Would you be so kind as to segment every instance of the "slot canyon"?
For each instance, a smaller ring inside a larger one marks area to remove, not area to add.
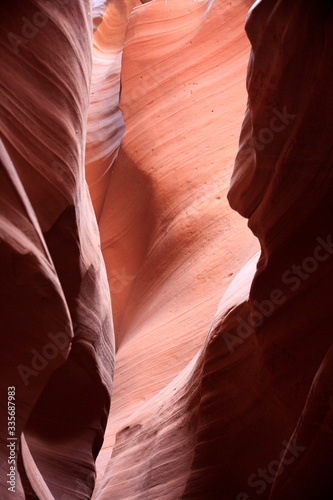
[[[0,500],[333,500],[333,2],[322,0],[1,0],[0,171],[0,304],[1,344]]]

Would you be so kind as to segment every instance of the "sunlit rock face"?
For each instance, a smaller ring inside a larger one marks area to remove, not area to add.
[[[110,179],[99,220],[102,248],[107,268],[112,299],[117,350],[115,381],[110,417],[103,448],[98,461],[98,469],[101,486],[96,488],[96,496],[125,495],[142,487],[128,478],[117,488],[107,484],[109,474],[104,475],[104,469],[113,468],[113,459],[109,461],[116,433],[128,425],[124,421],[129,418],[177,376],[198,351],[203,343],[220,299],[233,277],[258,249],[257,241],[246,227],[246,221],[230,209],[226,197],[238,144],[238,137],[246,102],[245,77],[250,48],[243,26],[248,8],[241,1],[232,8],[220,2],[167,2],[163,1],[147,3],[134,9],[129,18],[122,54],[120,106],[126,126],[117,158],[111,168]],[[157,491],[148,492],[150,486],[141,493],[153,497]],[[174,494],[167,480],[162,488]],[[149,468],[143,456],[141,466]],[[184,479],[180,474],[178,480],[184,487]],[[176,465],[170,462],[170,474]],[[174,452],[169,450],[170,460]]]
[[[0,205],[2,398],[0,498],[55,500],[183,500],[295,500],[332,499],[331,471],[333,460],[332,425],[332,288],[333,238],[332,217],[333,53],[333,8],[329,2],[274,1],[208,0],[122,0],[112,1],[58,0],[3,3],[0,8],[2,80],[1,90]],[[8,452],[7,394],[15,392],[16,409],[15,454],[17,465],[15,492],[7,490]]]

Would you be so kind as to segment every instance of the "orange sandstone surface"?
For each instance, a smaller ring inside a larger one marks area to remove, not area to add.
[[[0,4],[1,60],[0,112],[0,240],[1,348],[0,499],[57,500],[327,500],[332,498],[333,429],[333,321],[332,312],[333,230],[332,226],[333,156],[333,6],[326,1],[165,0],[26,0]],[[7,423],[15,404],[15,428]],[[16,470],[10,469],[9,456],[13,458]]]

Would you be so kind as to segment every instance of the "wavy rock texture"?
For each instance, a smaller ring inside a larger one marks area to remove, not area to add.
[[[332,289],[333,244],[332,229],[332,39],[333,9],[329,2],[256,1],[243,25],[251,2],[214,0],[93,1],[92,10],[85,0],[43,2],[35,0],[1,6],[1,57],[3,62],[1,152],[1,346],[5,361],[1,368],[1,394],[15,384],[20,475],[13,498],[123,500],[233,499],[304,500],[332,498]],[[7,421],[1,419],[1,495],[7,499]],[[113,325],[116,348],[112,406],[109,410],[113,373]]]
[[[136,5],[141,3],[137,0],[129,0],[113,2],[96,2],[93,9],[93,18],[96,29],[94,33],[92,59],[92,72],[90,100],[87,128],[86,159],[85,163],[86,169],[86,177],[89,187],[97,219],[100,219],[112,171],[111,166],[115,159],[119,149],[120,141],[124,131],[124,121],[119,107],[120,73],[122,51],[128,19],[131,11]]]
[[[132,268],[126,270],[135,280],[123,311],[121,297],[115,297],[113,305],[118,346],[114,398],[101,461],[118,426],[116,442],[104,476],[95,493],[96,499],[163,498],[240,499],[259,498],[330,498],[332,493],[329,471],[332,462],[330,384],[324,381],[330,370],[325,354],[332,342],[331,290],[329,283],[332,270],[331,249],[331,207],[328,196],[332,191],[330,147],[331,113],[329,92],[332,73],[329,52],[331,9],[324,3],[304,9],[300,1],[291,13],[286,2],[260,2],[251,12],[246,27],[253,49],[248,70],[249,99],[229,195],[231,205],[247,218],[262,247],[256,270],[256,257],[245,266],[223,297],[202,349],[173,381],[164,375],[178,372],[181,364],[172,363],[170,346],[164,359],[161,355],[161,339],[170,339],[179,352],[185,343],[184,361],[191,350],[186,341],[186,321],[176,313],[182,307],[180,298],[172,315],[176,320],[161,337],[163,304],[157,300],[159,278],[165,283],[163,267],[156,272],[148,263],[156,247],[150,248],[140,275]],[[236,26],[228,32],[232,39],[221,38],[222,27],[231,23],[226,5],[215,2],[207,18],[200,28],[197,23],[204,11],[199,8],[194,19],[179,17],[162,2],[153,2],[131,13],[123,52],[121,105],[126,127],[119,156],[114,168],[112,208],[120,197],[123,208],[110,219],[107,198],[100,222],[102,243],[108,227],[126,211],[124,188],[136,169],[144,170],[150,181],[155,219],[149,222],[163,243],[168,240],[168,231],[159,236],[157,209],[167,218],[181,205],[185,168],[192,160],[197,168],[195,180],[207,173],[208,159],[200,160],[200,146],[183,147],[173,130],[167,133],[167,113],[176,108],[176,133],[185,131],[186,141],[195,136],[193,115],[205,119],[198,93],[188,112],[176,89],[183,84],[182,74],[195,58],[201,77],[213,85],[218,57],[227,62],[224,69],[230,81],[232,75],[235,108],[232,113],[226,81],[218,80],[221,90],[216,100],[228,116],[236,116],[240,95],[236,93],[236,67],[247,48],[241,37],[241,5],[231,13]],[[190,31],[191,21],[197,32],[180,43],[175,27],[182,19]],[[116,263],[117,240],[103,245],[105,259]],[[146,300],[144,284],[150,273],[155,274],[151,291]],[[154,396],[152,388],[158,389],[160,373],[169,384]],[[205,324],[198,324],[200,332],[190,331],[191,338],[203,339]],[[137,240],[123,247],[124,263],[130,263],[128,254]],[[208,129],[205,145],[208,150],[217,122]],[[163,190],[159,196],[158,177],[165,167]],[[163,43],[163,25],[175,36]],[[199,54],[204,39],[207,43],[201,70]],[[159,125],[153,129],[146,118],[149,112]],[[200,228],[200,255],[207,254],[201,247],[205,229]],[[220,138],[220,144],[228,143],[228,129]],[[136,313],[135,294],[140,297],[140,309]],[[170,88],[162,79],[161,74],[168,75]],[[177,290],[174,283],[168,288],[173,296]],[[140,393],[148,401],[140,407]],[[211,36],[219,27],[218,42]],[[305,79],[307,83],[302,93],[298,90]],[[149,336],[158,342],[157,347],[147,340]],[[125,175],[130,161],[132,175]],[[187,115],[192,133],[187,132]],[[237,264],[231,261],[231,270],[237,269]],[[208,218],[200,213],[200,223]],[[149,306],[149,315],[145,311],[145,301]],[[172,261],[172,253],[168,252],[168,262]],[[220,213],[228,214],[224,205]],[[190,57],[192,46],[196,56]],[[138,198],[139,184],[134,191]],[[130,368],[127,359],[134,359]],[[191,230],[197,222],[191,220]]]
[[[113,367],[113,333],[110,300],[104,263],[99,247],[99,234],[84,176],[84,153],[91,75],[91,13],[89,1],[55,2],[7,2],[1,5],[1,57],[2,71],[1,94],[1,219],[1,349],[5,361],[1,366],[1,404],[5,404],[8,385],[16,387],[16,434],[18,441],[23,431],[19,455],[21,478],[27,498],[86,499],[91,496],[95,477],[94,461],[101,445],[110,405]],[[14,493],[7,491],[7,413],[3,412],[1,436],[1,498],[24,498],[20,481]]]
[[[242,219],[228,207],[226,196],[246,97],[244,77],[250,48],[242,30],[247,8],[239,2],[234,9],[219,2],[214,3],[210,12],[210,2],[167,2],[163,0],[146,4],[133,10],[129,19],[122,59],[121,108],[126,126],[118,157],[112,168],[112,173],[99,222],[103,252],[107,267],[112,298],[117,349],[115,381],[110,419],[103,450],[99,458],[102,472],[110,455],[116,432],[127,418],[173,379],[186,365],[202,345],[221,295],[231,281],[233,275],[255,252],[257,244]],[[234,73],[234,85],[227,84]]]

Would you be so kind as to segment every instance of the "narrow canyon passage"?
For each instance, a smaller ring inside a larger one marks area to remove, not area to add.
[[[0,239],[1,349],[0,500],[330,500],[333,496],[332,380],[333,172],[333,5],[327,0],[260,0],[255,2],[242,0],[4,0],[0,5],[1,44],[0,129]]]

